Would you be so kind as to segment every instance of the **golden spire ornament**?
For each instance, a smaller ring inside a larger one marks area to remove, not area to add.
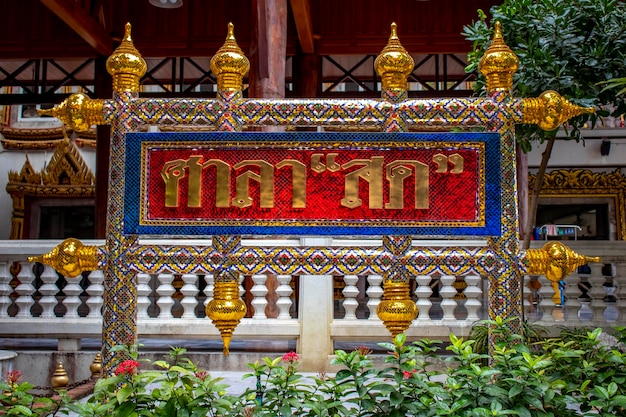
[[[502,34],[500,21],[495,22],[495,29],[493,38],[491,44],[479,62],[479,70],[486,78],[486,86],[487,92],[496,92],[500,91],[509,92],[512,90],[512,76],[517,71],[519,63],[519,59],[508,46],[505,42]]]
[[[247,74],[250,69],[250,62],[236,42],[234,34],[234,25],[229,23],[225,42],[212,58],[210,62],[210,69],[217,76],[218,91],[239,91],[243,90],[243,77]]]
[[[125,33],[121,43],[106,61],[106,69],[113,78],[113,90],[117,92],[132,92],[137,93],[139,90],[139,82],[141,78],[145,73],[147,69],[147,64],[135,47],[131,37],[131,24],[126,22],[125,29]]]
[[[374,67],[377,73],[382,78],[382,91],[397,90],[407,90],[407,79],[409,74],[413,71],[414,65],[414,60],[402,45],[397,34],[397,27],[396,23],[391,23],[391,34],[387,44],[377,57],[374,63]]]
[[[67,387],[69,383],[69,378],[67,373],[63,366],[62,362],[59,362],[57,367],[53,374],[51,380],[51,384],[52,388],[57,389],[62,389]]]

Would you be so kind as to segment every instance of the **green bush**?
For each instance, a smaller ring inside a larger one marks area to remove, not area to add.
[[[464,340],[451,334],[446,354],[438,352],[439,341],[423,340],[408,343],[404,334],[397,335],[392,342],[379,344],[388,351],[383,369],[375,368],[367,348],[359,348],[351,352],[337,351],[332,363],[341,367],[334,376],[324,374],[307,378],[298,371],[299,357],[294,351],[274,359],[268,358],[250,365],[251,371],[245,378],[256,378],[256,387],[238,396],[226,394],[227,386],[183,357],[185,349],[173,348],[166,360],[153,363],[161,370],[141,371],[136,349],[125,347],[128,359],[120,363],[112,376],[98,381],[93,395],[84,403],[70,401],[66,396],[61,411],[52,406],[35,414],[26,414],[33,402],[24,392],[29,386],[4,381],[1,414],[16,415],[62,415],[72,411],[82,416],[174,416],[189,417],[212,416],[293,416],[362,417],[439,416],[475,417],[490,416],[555,417],[626,415],[626,354],[615,347],[600,343],[601,329],[564,332],[562,337],[533,342],[532,346],[520,335],[512,334],[504,321],[499,319],[480,323],[490,327],[498,337],[490,355],[476,352],[474,339]],[[617,340],[624,340],[626,332],[617,328]]]

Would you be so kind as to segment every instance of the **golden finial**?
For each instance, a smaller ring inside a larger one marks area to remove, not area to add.
[[[383,300],[377,305],[377,315],[386,327],[391,333],[393,337],[400,333],[404,333],[410,326],[412,322],[418,315],[418,309],[414,302],[410,297],[410,288],[408,282],[400,281],[393,281],[390,279],[386,279],[383,286]]]
[[[383,91],[396,90],[407,90],[407,77],[413,71],[414,65],[414,61],[411,56],[401,44],[397,32],[397,27],[396,23],[391,23],[391,34],[387,44],[377,57],[374,63],[375,70],[381,78]]]
[[[494,35],[491,44],[479,62],[479,70],[486,78],[486,86],[487,92],[495,92],[499,91],[510,92],[512,89],[512,76],[518,70],[519,59],[506,44],[502,35],[500,22],[496,21]]]
[[[225,42],[212,58],[210,64],[211,71],[216,75],[219,91],[241,91],[243,88],[243,78],[248,72],[250,68],[250,62],[238,45],[234,35],[234,24],[228,23],[228,30]]]
[[[235,279],[228,281],[216,281],[214,288],[214,298],[206,305],[206,313],[220,332],[224,344],[223,351],[224,355],[228,356],[231,337],[234,330],[246,313],[246,306],[239,296],[239,284]]]
[[[100,377],[102,369],[101,354],[102,353],[98,352],[97,353],[93,361],[90,365],[89,370],[90,368],[91,376],[94,378]]]
[[[582,114],[586,114],[595,113],[595,109],[591,107],[587,108],[581,107],[573,104],[558,93],[551,90],[543,92],[538,98],[526,98],[522,100],[522,122],[528,124],[536,124],[542,129],[548,131],[555,130],[563,123],[572,118]]]
[[[117,92],[139,92],[139,80],[145,73],[147,69],[147,64],[133,44],[131,36],[131,24],[126,22],[125,29],[125,33],[121,43],[107,60],[106,65],[106,69],[113,78],[113,90]]]
[[[68,277],[75,277],[79,275],[84,271],[89,271],[98,269],[97,251],[97,246],[86,246],[76,238],[69,238],[60,243],[47,254],[40,256],[28,257],[28,262],[39,262],[51,266],[57,271]]]
[[[57,367],[52,376],[51,380],[51,384],[52,388],[57,389],[62,389],[67,387],[69,383],[69,378],[67,373],[63,366],[62,362],[59,362]]]
[[[75,93],[71,95],[60,104],[50,109],[42,109],[37,111],[41,115],[53,116],[59,119],[72,129],[78,132],[83,132],[88,130],[93,124],[105,124],[103,112],[104,100],[98,99],[90,99],[85,93]]]
[[[590,257],[579,254],[575,252],[560,242],[556,241],[552,241],[545,244],[543,248],[535,249],[527,249],[525,260],[528,266],[527,273],[533,275],[544,275],[553,282],[557,282],[563,279],[577,268],[590,262],[600,262],[600,257]]]

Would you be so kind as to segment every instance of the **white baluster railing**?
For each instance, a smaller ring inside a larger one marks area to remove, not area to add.
[[[254,284],[251,289],[251,293],[252,293],[254,297],[251,303],[254,310],[253,319],[263,319],[267,318],[265,310],[268,304],[266,297],[268,290],[265,284],[266,284],[267,276],[263,274],[257,274],[252,276],[252,279]]]
[[[280,319],[291,319],[290,309],[292,305],[291,296],[293,291],[290,285],[291,279],[292,279],[291,275],[278,275],[277,278],[279,284],[276,290],[276,292],[279,297],[276,303],[279,311],[277,318]]]
[[[439,292],[442,297],[441,306],[443,313],[443,320],[455,320],[455,309],[458,303],[454,300],[454,296],[457,294],[457,290],[453,287],[453,283],[456,281],[456,277],[452,275],[442,275],[440,279],[442,286]]]
[[[349,320],[357,320],[356,312],[357,307],[358,309],[359,303],[357,297],[359,294],[359,290],[356,285],[358,281],[359,277],[356,275],[345,275],[343,278],[345,285],[341,293],[344,295],[344,300],[342,304],[345,312],[344,319]]]
[[[17,255],[15,242],[0,243],[0,337],[57,337],[65,340],[100,336],[102,298],[105,278],[102,271],[92,271],[82,285],[78,279],[70,278],[62,293],[58,284],[62,278],[48,266],[34,268],[25,258],[48,252],[54,243],[22,242]],[[253,285],[246,297],[257,313],[273,306],[280,320],[269,319],[263,314],[241,320],[233,337],[244,339],[300,340],[309,327],[302,324],[303,309],[312,307],[302,300],[314,296],[316,309],[330,308],[331,313],[322,315],[330,320],[314,326],[316,333],[326,326],[328,330],[319,334],[334,340],[349,341],[374,341],[387,340],[388,332],[378,320],[376,309],[382,298],[382,276],[344,276],[343,305],[346,315],[333,320],[331,295],[332,277],[307,276],[299,278],[300,287],[296,289],[296,297],[290,284],[293,278],[289,275],[277,275],[276,297],[267,298],[266,275],[253,277]],[[544,312],[541,324],[552,329],[565,325],[573,327],[625,325],[626,295],[626,242],[608,242],[599,250],[595,241],[590,244],[574,241],[575,251],[592,256],[604,256],[602,251],[608,250],[608,255],[602,258],[602,263],[613,263],[616,268],[615,277],[606,279],[602,274],[602,264],[592,264],[590,276],[573,274],[565,280],[564,308],[555,306],[554,297],[560,298],[546,278],[539,276],[541,300],[538,307]],[[175,301],[174,274],[137,274],[137,312],[139,336],[149,337],[187,339],[210,338],[219,339],[219,333],[200,309],[200,303],[207,303],[213,298],[214,276],[182,275],[181,302]],[[412,283],[420,315],[406,332],[410,338],[428,337],[444,340],[450,332],[466,336],[472,323],[485,316],[487,283],[485,277],[470,275],[464,277],[444,276],[415,276]],[[462,279],[466,282],[464,308],[456,307],[454,282]],[[318,281],[330,289],[328,294],[312,294],[318,287]],[[369,320],[357,310],[360,304],[367,305]],[[589,301],[585,301],[581,288],[589,285]],[[437,297],[433,297],[432,280],[440,286]],[[307,291],[302,291],[302,279],[308,280]],[[63,307],[68,310],[64,317],[56,317]],[[19,274],[11,266],[16,262],[21,265]],[[241,296],[245,295],[244,287],[240,286]],[[41,295],[36,303],[34,294]],[[295,302],[300,311],[292,308]]]
[[[198,276],[195,274],[183,274],[181,277],[184,283],[180,290],[183,296],[181,303],[183,310],[182,318],[188,319],[196,317],[195,309],[198,304],[197,297],[198,292],[199,294],[198,283]]]
[[[367,281],[369,286],[366,292],[367,298],[368,296],[367,306],[369,310],[369,320],[379,320],[377,313],[377,308],[382,298],[383,294],[383,289],[381,285],[383,280],[383,276],[379,275],[372,274],[367,277]]]
[[[63,301],[63,305],[65,306],[67,310],[64,317],[69,318],[75,318],[79,317],[78,309],[81,303],[79,296],[82,292],[82,289],[79,284],[81,276],[72,278],[66,277],[67,285],[62,289],[66,296]]]
[[[32,317],[31,309],[34,305],[33,295],[36,290],[32,283],[36,277],[33,272],[33,264],[28,262],[22,262],[20,271],[17,276],[20,283],[15,289],[18,297],[15,302],[19,309],[17,317],[22,318],[28,318]]]
[[[151,301],[149,297],[152,292],[152,289],[149,284],[152,278],[151,274],[141,273],[137,273],[137,309],[138,319],[146,319],[150,317],[148,311],[151,304]]]
[[[93,318],[100,318],[102,315],[102,309],[104,289],[103,283],[104,281],[104,273],[100,270],[94,270],[89,273],[88,277],[90,284],[86,290],[88,297],[86,304],[90,310],[86,317]]]
[[[12,278],[9,271],[9,267],[8,262],[4,261],[0,261],[0,319],[9,317],[8,310],[11,303],[10,295],[13,290],[10,285],[11,280]]]
[[[173,318],[172,308],[175,303],[173,296],[176,290],[172,284],[175,278],[174,274],[168,273],[160,273],[157,277],[159,283],[156,292],[159,296],[157,303],[160,309],[159,318]]]
[[[42,308],[41,318],[52,318],[56,317],[54,309],[58,302],[57,301],[56,296],[59,291],[56,283],[59,277],[56,271],[50,266],[44,265],[43,271],[40,278],[44,284],[39,289],[39,291],[42,296],[39,301],[39,304]]]
[[[417,296],[416,304],[418,308],[418,313],[417,322],[425,322],[430,321],[430,310],[432,306],[432,302],[430,301],[430,297],[433,292],[430,284],[432,280],[431,276],[427,275],[420,275],[415,277],[416,283],[415,295]]]

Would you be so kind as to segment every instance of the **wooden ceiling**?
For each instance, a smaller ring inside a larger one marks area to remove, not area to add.
[[[108,56],[119,42],[126,22],[132,23],[132,36],[136,47],[144,57],[195,56],[210,56],[223,44],[228,22],[234,22],[236,38],[243,50],[248,54],[254,27],[253,10],[259,2],[268,2],[272,0],[184,0],[183,6],[177,9],[162,9],[153,6],[146,0],[11,0],[2,3],[3,17],[0,27],[0,61],[34,58],[78,58]],[[389,1],[359,0],[288,0],[289,10],[287,54],[292,55],[300,51],[325,55],[353,55],[376,54],[386,45],[392,21],[397,23],[400,40],[410,53],[466,53],[471,46],[460,34],[464,25],[477,18],[477,9],[487,10],[499,1],[489,0],[393,0]]]

